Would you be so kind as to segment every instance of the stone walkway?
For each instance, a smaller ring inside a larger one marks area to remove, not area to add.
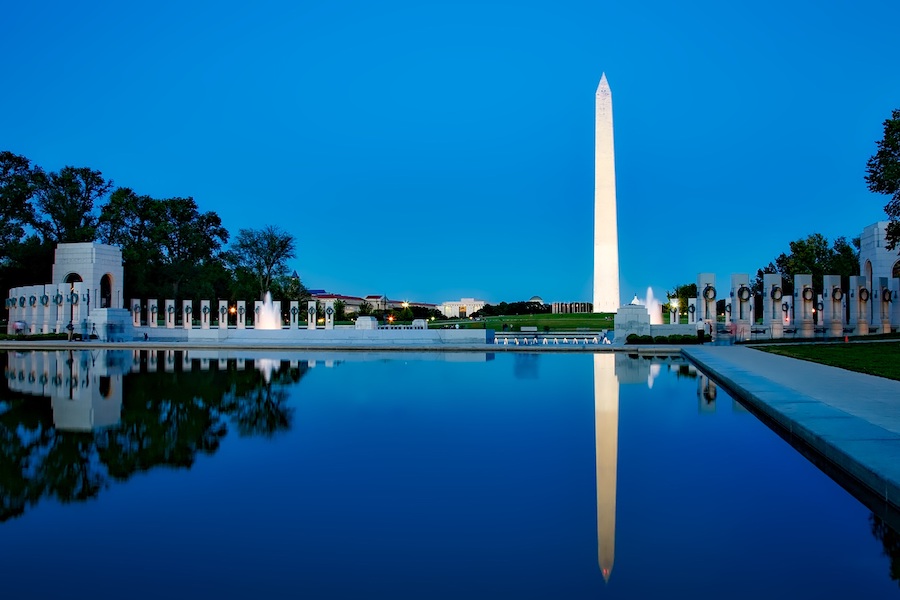
[[[695,346],[683,348],[683,353],[705,372],[726,386],[730,392],[772,419],[794,436],[802,440],[893,507],[900,508],[900,382],[772,354],[742,346]]]

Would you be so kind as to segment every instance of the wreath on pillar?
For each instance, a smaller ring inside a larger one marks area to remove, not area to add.
[[[695,313],[695,309],[696,311],[695,305],[689,305],[688,310],[691,314]]]
[[[79,300],[79,296],[78,293],[74,291],[70,293],[70,300],[71,304],[76,305],[77,305]]]
[[[64,299],[61,293],[57,293],[54,297],[54,302],[57,306],[62,304]]]
[[[151,311],[151,313],[155,314],[158,312],[158,308],[157,305],[151,305],[150,309]]]
[[[202,308],[202,311],[204,315],[208,315],[210,311],[210,310],[209,306],[204,305]]]
[[[37,302],[37,297],[34,295],[30,295],[29,298],[29,305],[32,307],[36,306]]]
[[[731,314],[732,310],[732,307],[730,303],[725,305],[725,312],[729,314]]]
[[[48,295],[47,294],[43,294],[40,298],[41,304],[45,307],[49,305],[49,301],[50,299]]]
[[[703,292],[703,295],[706,300],[711,301],[716,298],[716,290],[713,286],[707,285]]]
[[[316,308],[312,306],[310,306],[308,310],[308,314],[311,316],[315,315],[316,313]]]
[[[842,299],[843,295],[842,289],[838,287],[834,287],[836,288],[833,288],[832,297],[834,301],[839,301]]]
[[[787,302],[783,302],[785,303],[782,303],[782,310],[784,313],[788,313],[789,311],[789,306]]]
[[[184,311],[186,315],[190,315],[192,312],[192,305],[188,304],[190,305],[185,306]]]
[[[291,314],[296,317],[296,316],[298,313],[299,312],[298,307],[294,306],[292,306],[290,310]]]
[[[778,286],[773,286],[770,295],[771,298],[776,301],[781,300],[783,296],[782,288]]]
[[[238,313],[241,317],[242,316],[245,314],[245,308],[244,306],[240,306],[238,309]]]
[[[738,291],[738,296],[741,301],[748,301],[751,296],[751,291],[747,286],[742,286]]]
[[[802,295],[803,299],[807,301],[809,301],[813,300],[814,296],[814,290],[808,287],[803,290]]]
[[[172,305],[168,305],[167,309],[167,313],[171,315],[172,313],[173,315],[175,311],[175,307]]]
[[[883,302],[888,303],[892,302],[893,293],[887,288],[883,288],[882,297]]]
[[[135,304],[133,307],[133,312],[138,313],[140,310],[140,306],[139,304]]]
[[[859,299],[864,302],[869,300],[869,290],[865,288],[861,288],[859,292]]]
[[[326,308],[326,315],[329,317],[331,317],[334,313],[335,312],[333,308],[329,306],[330,307]]]

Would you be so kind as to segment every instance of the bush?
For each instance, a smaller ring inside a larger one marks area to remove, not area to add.
[[[656,336],[653,341],[657,344],[666,344],[670,343],[669,341],[669,337],[667,336]]]

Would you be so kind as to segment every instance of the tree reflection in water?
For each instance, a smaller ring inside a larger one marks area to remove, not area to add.
[[[0,522],[16,517],[44,497],[53,497],[63,502],[82,501],[96,496],[112,481],[125,481],[135,473],[163,466],[190,468],[199,453],[211,454],[217,451],[231,421],[241,435],[270,437],[291,427],[292,410],[288,405],[288,388],[298,383],[307,370],[307,365],[290,366],[280,362],[266,373],[258,372],[249,360],[245,369],[238,369],[235,360],[218,363],[226,368],[199,369],[196,361],[183,363],[179,355],[171,372],[146,372],[147,356],[142,352],[142,372],[123,377],[121,415],[118,424],[92,431],[64,431],[54,425],[50,398],[27,395],[6,388],[0,401]],[[7,366],[7,378],[22,377]]]
[[[870,517],[870,521],[872,532],[876,539],[882,543],[884,555],[890,559],[890,577],[900,585],[900,535],[893,529],[882,519],[873,513]]]

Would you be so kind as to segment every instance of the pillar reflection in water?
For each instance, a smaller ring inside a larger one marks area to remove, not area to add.
[[[54,425],[58,429],[64,431],[87,431],[116,425],[120,422],[122,407],[122,381],[124,373],[130,369],[130,357],[123,351],[94,350],[96,351],[8,352],[7,373],[8,385],[11,390],[31,395],[49,397],[51,401]]]

